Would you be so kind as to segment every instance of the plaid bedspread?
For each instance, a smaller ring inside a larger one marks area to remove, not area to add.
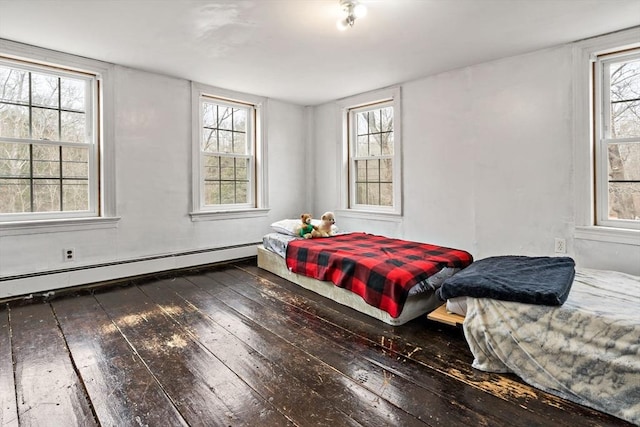
[[[289,271],[324,281],[331,281],[336,285],[360,295],[367,303],[388,313],[392,318],[397,318],[401,313],[409,291],[414,285],[446,267],[457,268],[464,268],[473,261],[472,256],[466,251],[363,233],[349,233],[328,238],[300,239],[289,242],[286,254],[286,263]]]

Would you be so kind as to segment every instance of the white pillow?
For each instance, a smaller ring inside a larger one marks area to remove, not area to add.
[[[280,233],[298,237],[298,232],[302,224],[300,219],[284,219],[279,221],[278,221],[271,224],[271,228],[275,231]],[[312,219],[312,225],[317,226],[321,225],[321,219]],[[332,225],[332,229],[335,234],[339,229],[334,225]]]
[[[275,231],[280,233],[289,235],[294,236],[298,236],[297,232],[298,232],[301,225],[301,219],[284,219],[279,221],[278,221],[271,224],[271,228]],[[312,219],[312,223],[316,220]]]

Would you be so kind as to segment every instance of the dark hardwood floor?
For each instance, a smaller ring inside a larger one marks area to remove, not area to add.
[[[513,377],[475,371],[470,365],[472,358],[461,330],[421,318],[395,328],[339,305],[257,268],[253,259],[209,268],[128,281],[122,285],[83,291],[46,301],[27,303],[16,301],[2,304],[0,315],[0,426],[199,426],[387,426],[614,426],[628,423],[536,390]]]

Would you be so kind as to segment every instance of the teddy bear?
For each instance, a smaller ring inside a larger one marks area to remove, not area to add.
[[[321,237],[329,237],[335,234],[334,228],[335,220],[335,216],[333,212],[327,211],[321,217],[321,224],[317,227],[317,231],[319,232]]]
[[[322,237],[318,230],[316,226],[312,224],[312,215],[308,213],[303,213],[301,216],[301,224],[298,233],[299,236],[307,239],[317,237]]]

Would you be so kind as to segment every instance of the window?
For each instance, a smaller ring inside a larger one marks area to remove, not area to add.
[[[98,76],[61,67],[53,67],[0,57],[0,221],[90,217],[99,215],[99,145],[97,124],[98,110]]]
[[[345,107],[346,132],[347,194],[347,209],[378,213],[400,214],[401,199],[400,182],[400,160],[399,89],[381,91],[351,99],[351,102],[364,101],[367,102]]]
[[[194,84],[193,91],[197,104],[193,106],[198,116],[193,118],[198,130],[194,139],[194,173],[194,211],[191,216],[195,219],[209,214],[254,211],[264,206],[262,179],[264,167],[261,154],[263,145],[260,131],[263,111],[261,99]]]
[[[595,179],[596,225],[624,228],[640,228],[640,49],[633,49],[620,52],[611,52],[596,56],[594,68],[595,98]]]
[[[351,172],[354,176],[353,195],[353,205],[393,206],[393,154],[394,150],[393,141],[393,106],[386,102],[371,106],[350,110],[350,121],[354,122],[353,127],[353,142],[350,146],[351,154]]]
[[[202,135],[201,154],[203,162],[203,186],[204,206],[245,205],[250,205],[252,198],[252,188],[253,154],[252,134],[254,111],[251,106],[227,102],[213,98],[203,97],[202,104]]]

